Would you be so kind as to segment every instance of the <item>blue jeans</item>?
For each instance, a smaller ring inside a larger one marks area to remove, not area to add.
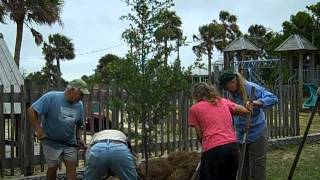
[[[135,166],[135,161],[133,155],[125,144],[118,144],[110,142],[106,140],[105,142],[100,142],[92,146],[89,150],[87,154],[87,162],[84,176],[85,180],[90,180],[101,179],[110,175],[110,171],[114,173],[119,176],[123,180],[137,180],[137,174]]]

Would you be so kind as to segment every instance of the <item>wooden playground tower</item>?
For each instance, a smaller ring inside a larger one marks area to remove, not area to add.
[[[249,80],[254,79],[258,83],[264,85],[263,78],[262,77],[258,77],[254,70],[257,70],[262,67],[265,68],[278,68],[279,78],[275,80],[277,84],[282,85],[287,85],[295,83],[298,83],[298,96],[301,103],[303,100],[303,95],[304,89],[308,88],[308,84],[314,84],[315,86],[319,85],[320,81],[320,63],[319,59],[316,59],[316,53],[318,52],[318,48],[313,45],[312,43],[302,36],[298,35],[291,35],[282,43],[274,50],[280,54],[280,59],[268,59],[256,60],[256,54],[259,50],[256,46],[247,39],[243,37],[238,38],[227,46],[224,51],[224,69],[234,68],[238,68],[237,71],[242,71],[244,69],[250,72],[247,77]],[[283,74],[282,72],[285,67],[284,64],[288,64],[289,82],[284,82]],[[233,54],[239,67],[233,67],[234,61],[236,61],[231,59]],[[255,60],[249,60],[248,61],[249,57]]]

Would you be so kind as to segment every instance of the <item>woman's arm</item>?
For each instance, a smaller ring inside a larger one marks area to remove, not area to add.
[[[202,133],[200,127],[196,126],[193,127],[195,128],[197,137],[200,143],[201,145],[202,143]]]
[[[258,85],[255,85],[256,89],[256,100],[253,101],[253,105],[254,107],[258,107],[267,108],[272,106],[278,103],[278,97],[264,88]]]
[[[236,105],[236,106],[233,111],[232,114],[236,116],[242,116],[247,114],[250,113],[250,110],[245,107],[241,105]]]

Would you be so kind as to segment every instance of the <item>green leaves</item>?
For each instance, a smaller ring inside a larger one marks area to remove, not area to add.
[[[178,57],[172,64],[165,63],[170,53],[174,51],[179,51],[179,47],[183,45],[185,41],[181,28],[181,21],[174,11],[170,9],[173,5],[171,0],[164,1],[152,0],[129,0],[125,2],[131,7],[131,11],[128,15],[120,17],[121,19],[130,20],[130,25],[122,35],[123,40],[128,43],[129,51],[125,57],[118,57],[114,55],[107,55],[101,58],[96,70],[95,77],[106,83],[110,86],[112,107],[123,108],[131,118],[143,124],[147,132],[152,131],[152,125],[158,123],[166,117],[171,109],[170,100],[176,93],[189,92],[191,81],[191,68],[185,69],[181,67],[180,59]]]
[[[56,76],[58,80],[57,86],[61,86],[61,79],[60,60],[71,60],[75,58],[74,48],[73,44],[69,38],[63,35],[59,34],[52,34],[54,35],[49,35],[48,40],[48,44],[46,41],[43,46],[42,51],[45,56],[46,61],[48,64],[52,64],[54,59],[55,61],[56,59],[57,69]]]
[[[4,18],[5,20],[6,10],[6,9],[2,2],[0,0],[0,23],[5,23]]]
[[[35,43],[39,46],[41,43],[42,45],[43,39],[43,38],[41,34],[37,31],[35,29],[31,28],[30,30],[32,34],[35,39]]]
[[[3,23],[6,17],[12,21],[17,24],[17,31],[16,44],[14,58],[15,62],[19,67],[20,61],[20,56],[24,25],[27,25],[31,31],[35,39],[36,44],[39,45],[42,43],[42,37],[40,33],[36,31],[32,28],[32,24],[36,24],[41,25],[46,24],[51,25],[56,22],[60,22],[58,23],[62,26],[62,22],[60,18],[64,1],[62,0],[0,0],[0,22]]]
[[[65,60],[71,60],[75,58],[74,50],[74,46],[70,38],[60,34],[52,34],[54,35],[49,35],[48,40],[47,48],[51,50],[50,52],[54,58],[54,59]],[[45,51],[42,53],[46,54],[47,52]]]

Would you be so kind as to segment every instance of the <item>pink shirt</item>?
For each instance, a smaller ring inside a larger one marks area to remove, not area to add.
[[[202,150],[203,152],[213,148],[219,146],[231,143],[236,142],[236,138],[235,131],[232,124],[232,116],[231,112],[233,112],[236,107],[236,104],[226,99],[222,98],[216,105],[214,105],[206,101],[201,101],[195,104],[191,107],[189,111],[188,122],[190,127],[198,126],[201,130],[202,134]]]

